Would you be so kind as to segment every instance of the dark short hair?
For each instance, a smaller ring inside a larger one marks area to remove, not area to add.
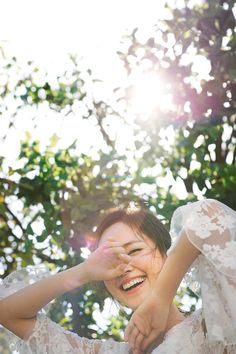
[[[156,246],[162,255],[166,254],[171,245],[171,237],[169,233],[163,223],[151,212],[149,210],[136,208],[134,209],[122,209],[116,208],[108,211],[99,224],[95,232],[99,241],[104,231],[114,224],[120,222],[124,223],[130,227],[141,236],[143,234],[153,241]]]

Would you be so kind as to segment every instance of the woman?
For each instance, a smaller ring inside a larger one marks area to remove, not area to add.
[[[206,200],[178,208],[174,214],[171,226],[173,237],[178,237],[166,256],[170,243],[169,235],[162,225],[152,214],[142,211],[116,211],[106,217],[98,227],[99,247],[82,263],[70,269],[43,279],[10,295],[15,286],[7,278],[0,288],[3,295],[0,304],[0,323],[21,338],[20,353],[52,354],[57,353],[95,354],[104,353],[129,353],[132,348],[132,353],[179,354],[209,354],[236,353],[236,310],[235,306],[236,286],[236,246],[235,235],[236,225],[235,212],[223,204],[213,200]],[[103,281],[109,293],[121,303],[133,309],[134,312],[124,336],[128,343],[120,343],[110,340],[105,342],[81,338],[75,334],[64,330],[45,316],[38,313],[49,301],[90,281]],[[197,278],[201,284],[203,309],[185,318],[172,301],[179,284],[192,263],[197,272]]]

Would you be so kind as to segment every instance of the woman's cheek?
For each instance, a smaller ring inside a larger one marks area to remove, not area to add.
[[[158,276],[161,271],[164,265],[165,261],[163,258],[155,258],[150,262],[151,266],[150,269],[152,269],[154,274]]]
[[[147,268],[150,263],[151,261],[152,263],[152,257],[150,257],[150,253],[144,252],[132,256],[132,266],[139,269],[144,270],[143,268]]]

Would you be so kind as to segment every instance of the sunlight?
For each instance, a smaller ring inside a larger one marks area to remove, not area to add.
[[[153,73],[147,74],[141,74],[137,76],[134,80],[133,88],[130,101],[131,107],[136,113],[141,113],[146,114],[151,113],[154,108],[158,105],[161,100],[160,99],[163,95],[163,86],[159,79],[157,75]]]

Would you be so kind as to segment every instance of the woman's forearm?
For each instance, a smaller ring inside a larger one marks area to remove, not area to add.
[[[130,257],[125,254],[125,249],[115,242],[109,241],[98,247],[96,251],[92,252],[88,258],[82,263],[67,270],[48,277],[13,294],[1,300],[0,301],[0,323],[21,338],[28,338],[35,324],[38,311],[55,298],[69,291],[71,291],[89,282],[107,280],[113,279],[118,276],[122,275],[127,262],[130,262]]]
[[[169,256],[168,256],[155,284],[154,291],[157,295],[164,299],[169,303],[171,303],[182,280],[187,271],[193,262],[197,257],[200,253],[200,251],[192,245],[192,244],[188,239],[186,234],[182,235],[175,248],[171,252]]]
[[[50,276],[20,290],[4,299],[0,300],[0,323],[3,324],[15,319],[26,319],[35,317],[38,311],[55,298],[65,293],[65,292],[73,290],[83,285],[88,282],[87,274],[82,263],[65,271]]]

